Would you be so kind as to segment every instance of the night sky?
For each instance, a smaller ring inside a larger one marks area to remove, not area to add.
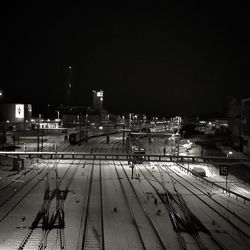
[[[155,1],[144,1],[140,4],[94,4],[74,4],[70,1],[56,5],[38,1],[28,4],[21,0],[18,4],[12,1],[1,8],[1,52],[2,69],[0,89],[4,90],[4,102],[13,102],[32,103],[35,110],[47,104],[55,105],[66,104],[67,66],[72,65],[72,105],[92,106],[92,90],[104,89],[104,106],[110,113],[137,112],[167,116],[176,115],[194,115],[204,113],[223,113],[226,109],[228,96],[250,96],[249,57],[249,8],[240,1],[213,1],[187,2],[183,5],[178,1],[164,1],[163,5]]]

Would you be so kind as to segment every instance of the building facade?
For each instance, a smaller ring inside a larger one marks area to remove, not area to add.
[[[12,126],[13,128],[17,130],[21,130],[30,129],[31,127],[32,106],[31,104],[18,104],[13,103],[9,104],[1,104],[0,107],[0,115],[1,127],[5,127],[5,130],[9,130],[7,129]]]
[[[247,98],[231,98],[229,101],[228,118],[228,122],[229,130],[231,134],[231,140],[232,144],[245,154],[250,155],[250,99],[249,97]]]
[[[242,150],[241,131],[241,98],[237,97],[232,97],[229,99],[228,108],[228,125],[231,136],[231,143],[237,148],[238,148]]]
[[[102,113],[103,109],[103,97],[104,91],[100,90],[101,91],[97,91],[93,90],[93,109],[99,113]]]
[[[250,155],[250,98],[246,98],[241,100],[241,132],[242,144],[243,144],[242,148],[243,152]]]

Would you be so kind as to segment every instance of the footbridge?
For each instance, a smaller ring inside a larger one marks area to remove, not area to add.
[[[22,152],[4,151],[0,151],[0,157],[20,158],[27,159],[32,159],[37,158],[46,160],[47,159],[73,160],[75,159],[80,160],[98,160],[102,161],[113,160],[125,161],[129,161],[135,156],[132,154],[125,154],[103,153],[95,153],[73,152]],[[250,163],[250,159],[246,158],[232,158],[211,156],[207,157],[194,156],[190,155],[189,156],[181,155],[173,155],[151,154],[144,154],[143,157],[143,161],[148,162],[178,162],[183,163],[187,162],[192,163],[212,163],[220,165],[221,164],[230,165],[242,163]]]

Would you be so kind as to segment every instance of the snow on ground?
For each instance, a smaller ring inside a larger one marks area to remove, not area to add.
[[[103,169],[103,195],[104,217],[104,231],[105,235],[106,249],[142,249],[138,236],[136,229],[134,226],[133,221],[126,203],[119,180],[118,179],[113,163],[107,162],[103,166],[102,171]],[[114,208],[117,208],[117,212],[114,212]]]
[[[104,226],[106,249],[140,249],[141,246],[131,217],[124,198],[119,181],[116,174],[113,162],[102,162],[102,173]],[[42,203],[45,187],[45,179],[22,201],[21,206],[17,206],[9,215],[6,220],[0,223],[0,249],[13,249],[24,237]],[[78,240],[81,221],[82,216],[85,212],[85,203],[87,196],[86,191],[88,184],[90,174],[91,162],[84,164],[80,163],[72,183],[66,200],[64,205],[65,215],[65,235],[67,244],[65,249],[74,249],[79,242]],[[165,207],[159,200],[157,205],[154,204],[154,197],[158,196],[143,176],[144,173],[147,178],[153,179],[142,165],[136,165],[135,170],[135,174],[140,173],[140,177],[133,180],[132,182],[140,199],[153,220],[169,249],[178,249],[179,245],[169,214]],[[207,209],[205,205],[191,195],[182,187],[178,186],[178,190],[182,193],[189,206],[192,210],[217,237],[226,244],[229,249],[235,249],[238,245],[244,250],[244,239],[240,238],[236,239],[238,234],[234,231],[213,212]],[[214,189],[206,184],[199,181],[190,174],[183,172],[180,168],[175,166],[176,170],[203,190],[212,194],[214,199],[222,203],[227,207],[236,211],[247,220],[250,221],[249,214],[249,204],[245,204],[241,201],[229,196],[220,190]],[[206,172],[208,180],[213,181],[225,187],[225,177],[219,176],[219,170],[211,164],[189,164],[190,169],[195,166],[204,168]],[[231,190],[238,192],[249,197],[250,186],[241,180],[229,174],[228,181],[228,185]],[[170,181],[163,171],[159,171],[156,163],[151,162],[145,164],[152,173],[165,183],[166,187],[172,192],[174,191]],[[0,166],[0,183],[2,187],[12,180],[20,176],[21,173],[9,176],[11,166]],[[156,153],[163,152],[164,142],[155,140],[154,144],[146,143],[146,147],[147,153]],[[69,162],[59,163],[59,176],[62,177],[66,172]],[[92,140],[88,145],[76,146],[73,148],[79,150],[89,149],[98,139]],[[194,147],[189,154],[197,155],[201,152],[199,147]],[[122,162],[129,176],[131,176],[131,169]],[[159,207],[162,211],[161,216],[157,216],[156,212]],[[159,191],[163,192],[161,185],[156,185]],[[186,149],[181,148],[180,152],[184,154]],[[112,147],[104,145],[106,151]],[[115,206],[118,210],[117,214],[113,212]],[[69,146],[68,142],[63,144],[65,148]],[[32,147],[35,149],[37,145],[33,142]],[[120,168],[120,163],[116,162],[117,167]],[[69,171],[69,175],[73,172],[73,168]],[[167,152],[170,152],[170,148],[167,148]],[[121,137],[113,138],[117,140]],[[163,163],[164,166],[169,164]],[[185,167],[189,168],[186,163]],[[209,196],[205,199],[209,200]]]

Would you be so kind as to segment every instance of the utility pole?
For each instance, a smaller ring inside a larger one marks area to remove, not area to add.
[[[39,146],[40,148],[40,123],[38,123],[38,127],[37,131],[38,129],[37,143],[37,152],[41,151],[40,150]]]
[[[41,146],[41,150],[43,153],[43,134],[44,136],[43,131],[43,127],[42,129],[42,133]]]
[[[37,152],[41,151],[40,150],[40,124],[41,114],[39,114],[38,122],[37,131],[38,129],[37,142]]]
[[[123,134],[122,145],[124,145],[125,137],[125,131],[123,131]],[[123,130],[125,130],[125,124],[123,124]]]
[[[1,147],[3,150],[4,144],[4,122],[1,122],[1,128],[2,132],[1,139]]]
[[[79,114],[79,119],[80,133],[80,138],[79,145],[81,145],[81,116]]]
[[[67,105],[70,106],[71,104],[71,92],[72,84],[71,79],[72,69],[70,65],[68,68],[68,72],[67,87],[67,91],[66,89],[67,97]]]

